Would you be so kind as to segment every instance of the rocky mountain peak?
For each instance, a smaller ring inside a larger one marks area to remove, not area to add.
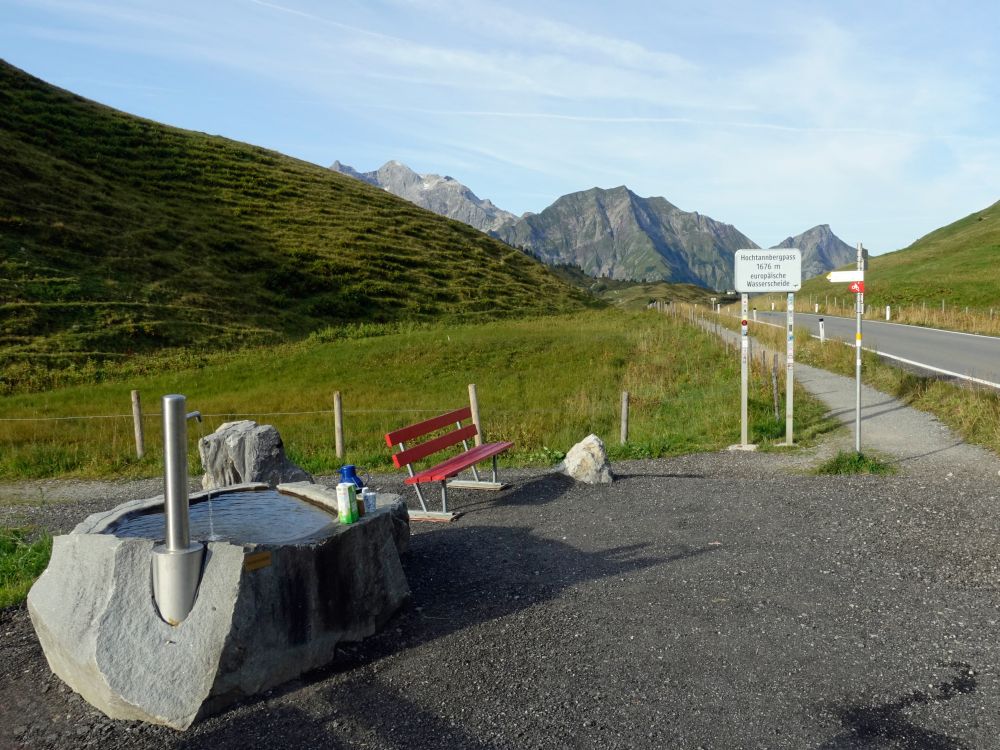
[[[802,277],[805,279],[817,276],[852,262],[856,257],[856,250],[835,235],[828,224],[821,224],[793,237],[788,237],[774,248],[787,248],[798,247],[802,252]]]
[[[678,283],[692,283],[721,290],[732,285],[733,257],[736,249],[757,246],[733,227],[704,216],[682,211],[661,197],[643,198],[623,184],[610,189],[594,188],[563,196],[539,214],[527,214],[517,221],[506,224],[493,233],[509,244],[523,248],[548,263],[576,265],[592,276],[641,281],[665,280]]]
[[[419,174],[400,161],[390,160],[375,171],[362,173],[336,160],[331,169],[367,182],[434,212],[463,222],[485,232],[496,229],[507,221],[514,220],[516,216],[495,206],[491,201],[479,199],[470,189],[452,177],[433,174]]]

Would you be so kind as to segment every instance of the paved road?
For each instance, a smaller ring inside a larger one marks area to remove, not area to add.
[[[980,381],[1000,388],[1000,338],[953,332],[915,326],[866,320],[863,325],[863,340],[864,348],[903,362],[948,375]],[[854,342],[856,319],[795,312],[795,327],[807,327],[814,336],[819,334],[818,320],[824,318],[826,338]],[[785,313],[757,311],[758,321],[785,326]]]

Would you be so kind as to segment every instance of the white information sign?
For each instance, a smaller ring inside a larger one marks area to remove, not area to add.
[[[738,249],[735,255],[735,291],[743,293],[794,292],[801,288],[801,251],[795,248],[766,250],[756,249]]]

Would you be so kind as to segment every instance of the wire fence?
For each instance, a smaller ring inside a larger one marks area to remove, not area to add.
[[[334,409],[320,410],[281,412],[252,412],[202,413],[203,418],[261,417],[315,415],[335,415]],[[0,422],[31,422],[118,419],[133,419],[133,414],[59,416],[47,417],[0,417]],[[449,411],[452,406],[435,409],[344,409],[343,415],[366,414],[440,414]],[[549,414],[558,414],[563,412],[557,409],[519,409],[514,411],[494,410],[494,414],[522,414],[526,413]],[[158,412],[143,412],[142,419],[150,419],[163,416]],[[632,397],[633,405],[639,400]]]
[[[588,432],[597,434],[621,457],[640,458],[696,441],[719,442],[717,433],[726,431],[722,418],[708,419],[692,439],[683,426],[702,416],[675,387],[664,388],[661,376],[651,377],[628,376],[610,387],[568,391],[565,398],[546,399],[535,408],[516,405],[522,400],[506,398],[490,404],[481,428],[487,439],[503,438],[515,442],[529,461],[549,460]],[[13,475],[73,471],[138,471],[158,459],[162,448],[159,431],[152,426],[162,418],[162,409],[144,411],[138,390],[133,392],[132,413],[96,408],[92,414],[72,414],[73,406],[53,404],[48,408],[41,404],[0,418],[1,470]],[[335,391],[332,408],[282,409],[280,401],[267,404],[272,410],[218,411],[219,403],[201,413],[206,423],[190,426],[200,440],[207,437],[222,422],[251,419],[263,424],[271,421],[294,451],[297,460],[318,471],[346,460],[368,466],[388,462],[384,435],[402,426],[455,410],[460,404],[450,402],[438,408],[419,399],[415,408],[361,404],[347,409]],[[659,304],[655,311],[695,322],[698,316],[695,306]],[[127,390],[120,406],[127,408]],[[313,406],[300,400],[295,406]],[[719,389],[712,383],[713,399]]]

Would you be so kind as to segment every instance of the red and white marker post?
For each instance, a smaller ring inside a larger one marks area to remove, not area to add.
[[[864,308],[864,273],[866,269],[868,255],[862,244],[858,242],[856,260],[857,266],[855,271],[834,271],[827,274],[827,279],[832,282],[848,282],[850,291],[856,294],[856,338],[855,342],[856,356],[856,408],[855,449],[859,454],[861,450],[861,376],[862,354],[862,319]]]
[[[748,446],[748,378],[749,356],[748,321],[748,294],[744,293],[741,296],[741,440],[740,444],[745,450]]]

